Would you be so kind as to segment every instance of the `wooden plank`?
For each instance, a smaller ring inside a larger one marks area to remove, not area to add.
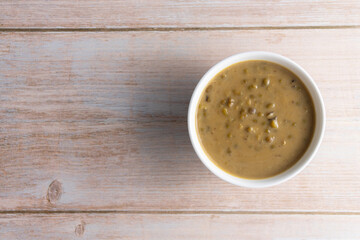
[[[0,209],[5,210],[90,210],[100,209],[131,210],[172,210],[311,211],[360,211],[360,164],[360,89],[358,59],[360,52],[360,29],[312,30],[301,30],[201,31],[171,32],[142,32],[14,33],[4,33],[0,34],[0,195]],[[327,111],[327,126],[324,141],[315,159],[304,172],[289,182],[267,189],[245,189],[225,183],[210,173],[202,164],[193,151],[187,134],[186,117],[187,106],[193,89],[201,76],[210,66],[227,56],[247,50],[267,50],[277,52],[294,59],[312,74],[323,95]]]
[[[169,239],[179,240],[184,239],[252,239],[256,240],[263,239],[360,239],[360,231],[358,227],[360,223],[360,215],[289,215],[285,214],[277,215],[270,215],[246,214],[242,215],[230,214],[207,214],[201,215],[185,214],[88,214],[60,214],[50,215],[46,214],[26,215],[0,215],[0,238],[5,239],[87,239]]]
[[[190,0],[176,1],[166,0],[144,1],[109,0],[97,1],[79,0],[75,1],[69,0],[50,1],[44,0],[21,0],[11,1],[1,0],[0,5],[0,27],[6,28],[106,28],[181,27],[229,27],[298,26],[323,26],[360,25],[360,2],[355,0],[331,1],[327,0],[313,1],[309,0],[293,1],[264,0],[244,1],[227,0],[223,1],[214,1]]]

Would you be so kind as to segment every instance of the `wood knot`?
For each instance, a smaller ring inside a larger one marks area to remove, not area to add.
[[[49,187],[47,193],[47,199],[50,203],[54,203],[60,199],[62,194],[62,185],[59,181],[55,180],[49,185]]]
[[[87,224],[83,221],[81,221],[81,223],[76,226],[75,229],[75,235],[79,237],[83,235],[85,230],[85,225]]]

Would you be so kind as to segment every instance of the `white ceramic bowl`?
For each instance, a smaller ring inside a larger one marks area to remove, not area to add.
[[[307,166],[313,158],[318,149],[323,137],[325,126],[325,110],[323,100],[318,89],[310,75],[299,65],[286,57],[270,52],[244,52],[227,58],[218,63],[209,70],[202,78],[197,85],[194,91],[189,105],[188,114],[188,128],[191,141],[196,153],[206,167],[218,177],[228,182],[239,186],[255,188],[267,187],[279,184],[295,176]],[[269,178],[256,180],[246,179],[233,176],[227,173],[215,165],[208,157],[201,145],[197,134],[196,125],[196,113],[199,100],[204,89],[215,75],[232,64],[248,60],[263,60],[279,64],[290,70],[300,78],[310,92],[314,103],[316,119],[315,122],[315,131],[311,142],[308,148],[299,161],[289,169],[275,176]]]

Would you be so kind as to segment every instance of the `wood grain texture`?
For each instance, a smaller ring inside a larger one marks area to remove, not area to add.
[[[166,0],[144,1],[109,0],[96,1],[80,0],[75,1],[71,0],[48,1],[44,0],[18,0],[12,1],[0,0],[0,27],[5,28],[106,28],[181,27],[227,27],[300,26],[325,26],[360,25],[360,2],[356,0],[345,0],[341,1],[329,0],[314,1],[310,0],[292,1],[267,0],[241,1],[228,0],[224,1],[185,0],[177,1]]]
[[[209,240],[216,239],[245,239],[249,240],[274,239],[356,239],[360,238],[360,231],[358,227],[360,223],[360,215],[354,215],[347,216],[343,215],[261,215],[206,214],[202,215],[182,214],[154,214],[64,214],[46,215],[42,214],[30,215],[14,215],[10,214],[0,216],[0,238],[5,239],[34,239],[38,240],[45,239],[127,239],[131,240],[150,239],[162,240],[199,239]]]
[[[358,57],[360,53],[360,29],[302,30],[201,31],[171,32],[137,32],[19,33],[0,33],[0,208],[6,210],[194,210],[200,211],[215,210],[265,211],[360,212],[360,163],[360,72]],[[193,151],[188,137],[186,123],[187,106],[193,89],[203,73],[219,60],[236,53],[250,50],[269,50],[288,56],[304,67],[315,79],[323,95],[327,112],[327,126],[323,143],[316,157],[306,170],[292,180],[278,186],[265,189],[246,189],[230,185],[217,178],[204,167]]]

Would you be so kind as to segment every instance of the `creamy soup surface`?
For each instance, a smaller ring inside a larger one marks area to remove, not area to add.
[[[304,85],[296,75],[287,69],[277,64],[265,61],[245,61],[230,66],[219,73],[211,80],[202,94],[198,106],[196,123],[198,135],[203,148],[212,161],[227,173],[238,177],[250,179],[259,179],[271,177],[285,171],[297,162],[304,153],[312,140],[315,118],[314,106],[310,94]]]

